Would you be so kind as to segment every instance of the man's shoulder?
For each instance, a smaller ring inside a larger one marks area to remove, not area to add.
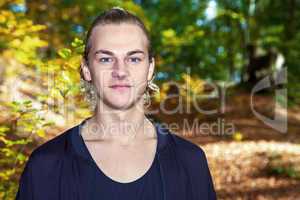
[[[176,145],[176,147],[180,149],[181,150],[190,152],[199,153],[204,153],[203,149],[198,145],[190,141],[182,136],[172,133],[171,134],[171,135]]]
[[[174,140],[176,144],[176,152],[181,163],[185,168],[190,175],[194,181],[198,181],[203,180],[210,181],[211,177],[208,165],[208,161],[205,153],[203,149],[199,146],[178,135],[173,135]],[[203,185],[209,184],[207,183],[199,183]]]
[[[195,144],[180,136],[173,134],[172,136],[175,142],[175,146],[176,151],[179,156],[182,165],[185,169],[190,178],[192,185],[191,183],[192,190],[196,192],[194,192],[194,199],[216,199],[216,194],[214,188],[214,186],[210,172],[206,156],[202,148]]]
[[[74,126],[70,128],[69,128],[58,135],[42,144],[33,150],[33,151],[30,156],[30,159],[35,160],[42,158],[44,161],[46,157],[50,159],[59,157],[64,155],[65,152],[70,148],[71,144],[70,145],[71,139],[71,137],[70,137],[72,133],[76,128],[78,126]]]
[[[175,147],[177,151],[177,152],[184,160],[193,162],[196,161],[202,161],[207,162],[206,156],[204,150],[198,145],[188,140],[187,139],[173,133],[171,135],[175,143]]]

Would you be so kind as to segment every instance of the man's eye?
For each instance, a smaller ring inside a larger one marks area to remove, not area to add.
[[[108,57],[102,57],[104,58],[100,58],[99,61],[102,62],[106,63],[107,62],[111,62],[114,60],[112,58]]]
[[[137,57],[133,57],[129,58],[129,61],[132,62],[136,63],[141,61],[141,59]]]

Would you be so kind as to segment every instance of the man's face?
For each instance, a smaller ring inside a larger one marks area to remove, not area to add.
[[[117,109],[129,107],[133,105],[141,99],[147,85],[147,80],[151,80],[154,69],[154,60],[150,64],[148,57],[147,39],[144,33],[140,27],[136,25],[127,23],[123,23],[119,24],[111,24],[94,27],[90,40],[91,46],[89,54],[89,67],[85,66],[83,68],[83,73],[86,80],[92,80],[96,88],[101,101],[110,107]]]

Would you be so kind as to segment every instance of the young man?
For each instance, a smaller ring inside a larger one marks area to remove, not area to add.
[[[16,198],[17,200],[62,199],[70,200],[77,199],[87,200],[98,199],[115,200],[119,199],[142,200],[215,200],[216,196],[205,155],[200,147],[182,138],[171,133],[167,128],[163,128],[160,124],[152,122],[145,116],[143,95],[151,87],[155,64],[154,58],[151,52],[150,38],[142,21],[134,15],[120,8],[113,8],[103,13],[95,19],[87,34],[85,51],[81,65],[81,76],[93,87],[97,97],[94,115],[84,120],[79,124],[37,148],[31,155],[21,176],[19,189]]]

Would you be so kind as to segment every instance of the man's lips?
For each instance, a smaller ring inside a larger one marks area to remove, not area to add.
[[[115,88],[127,88],[132,87],[130,85],[126,85],[116,84],[117,85],[112,85],[108,87]]]
[[[132,87],[130,85],[124,84],[126,85],[120,84],[115,84],[117,85],[113,85],[109,86],[110,88],[116,91],[123,92],[123,91],[127,91]]]

